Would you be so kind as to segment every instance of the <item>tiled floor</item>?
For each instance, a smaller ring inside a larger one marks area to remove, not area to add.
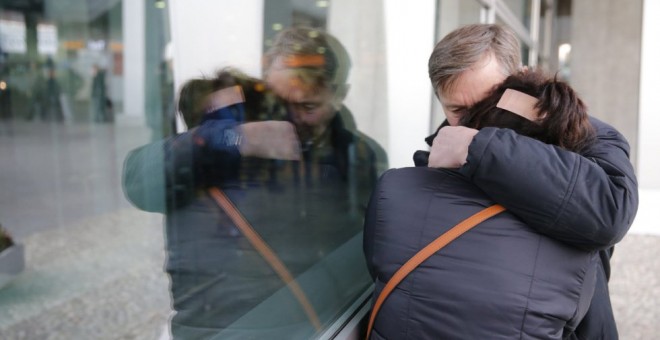
[[[638,213],[629,233],[616,247],[612,261],[612,271],[610,285],[610,292],[621,339],[657,339],[660,334],[660,211],[660,190],[642,189],[640,191],[640,203]]]
[[[636,339],[642,340],[659,338],[660,330],[660,236],[629,234],[620,244],[615,247],[615,252],[612,261],[612,271],[610,283],[610,293],[621,340]]]

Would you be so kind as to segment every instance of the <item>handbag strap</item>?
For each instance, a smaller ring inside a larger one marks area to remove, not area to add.
[[[482,222],[504,211],[506,209],[498,204],[485,208],[459,223],[441,235],[417,253],[398,269],[386,284],[376,300],[370,316],[366,335],[366,339],[369,339],[377,314],[385,300],[393,290],[406,276],[427,259],[448,244],[466,232]]]
[[[216,202],[227,214],[251,244],[271,267],[281,279],[289,288],[300,304],[303,308],[308,318],[318,332],[321,328],[321,324],[315,311],[304,292],[285,265],[276,254],[254,229],[226,195],[223,191],[216,187],[209,188],[210,195]]]

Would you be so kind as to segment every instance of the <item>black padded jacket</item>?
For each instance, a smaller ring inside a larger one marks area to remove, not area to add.
[[[413,271],[392,293],[383,306],[376,320],[371,339],[562,339],[571,334],[586,312],[594,290],[598,261],[597,252],[578,249],[538,233],[526,225],[510,212],[504,212],[484,222],[452,242]],[[390,170],[383,175],[371,199],[365,224],[364,248],[370,272],[375,281],[375,296],[379,294],[384,285],[401,265],[434,239],[459,222],[494,202],[460,173],[450,170],[418,167]]]

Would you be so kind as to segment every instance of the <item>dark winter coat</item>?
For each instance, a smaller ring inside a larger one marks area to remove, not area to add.
[[[539,234],[509,212],[504,212],[482,223],[448,245],[417,268],[397,287],[386,301],[377,317],[372,335],[372,339],[560,339],[571,333],[586,311],[594,289],[597,260],[596,251],[584,251]],[[433,240],[465,218],[494,203],[489,197],[456,171],[420,167],[390,170],[381,178],[370,202],[365,223],[365,252],[371,275],[375,278],[375,297],[379,294],[384,285],[401,265]]]

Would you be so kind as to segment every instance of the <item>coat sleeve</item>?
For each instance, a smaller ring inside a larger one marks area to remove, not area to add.
[[[165,213],[169,210],[184,206],[189,203],[199,189],[223,179],[223,175],[236,174],[240,156],[236,145],[217,146],[213,149],[196,143],[194,131],[190,131],[159,141],[153,142],[131,151],[125,159],[122,176],[122,185],[125,196],[137,208],[150,212]],[[237,124],[228,123],[222,128],[218,129],[218,133],[223,133],[229,129],[233,129]]]
[[[612,127],[595,119],[591,120],[597,131],[597,140],[594,145],[581,155],[519,135],[509,129],[485,128],[478,133],[469,147],[467,163],[459,170],[492,198],[515,214],[537,231],[566,243],[588,250],[599,250],[608,248],[621,240],[628,230],[636,214],[638,203],[637,181],[629,157],[629,145],[623,136]]]
[[[122,183],[125,196],[133,205],[140,209],[151,212],[166,213],[171,206],[173,202],[184,202],[186,197],[190,197],[194,194],[193,151],[192,134],[185,133],[180,135],[148,144],[131,151],[125,159],[122,177]]]

